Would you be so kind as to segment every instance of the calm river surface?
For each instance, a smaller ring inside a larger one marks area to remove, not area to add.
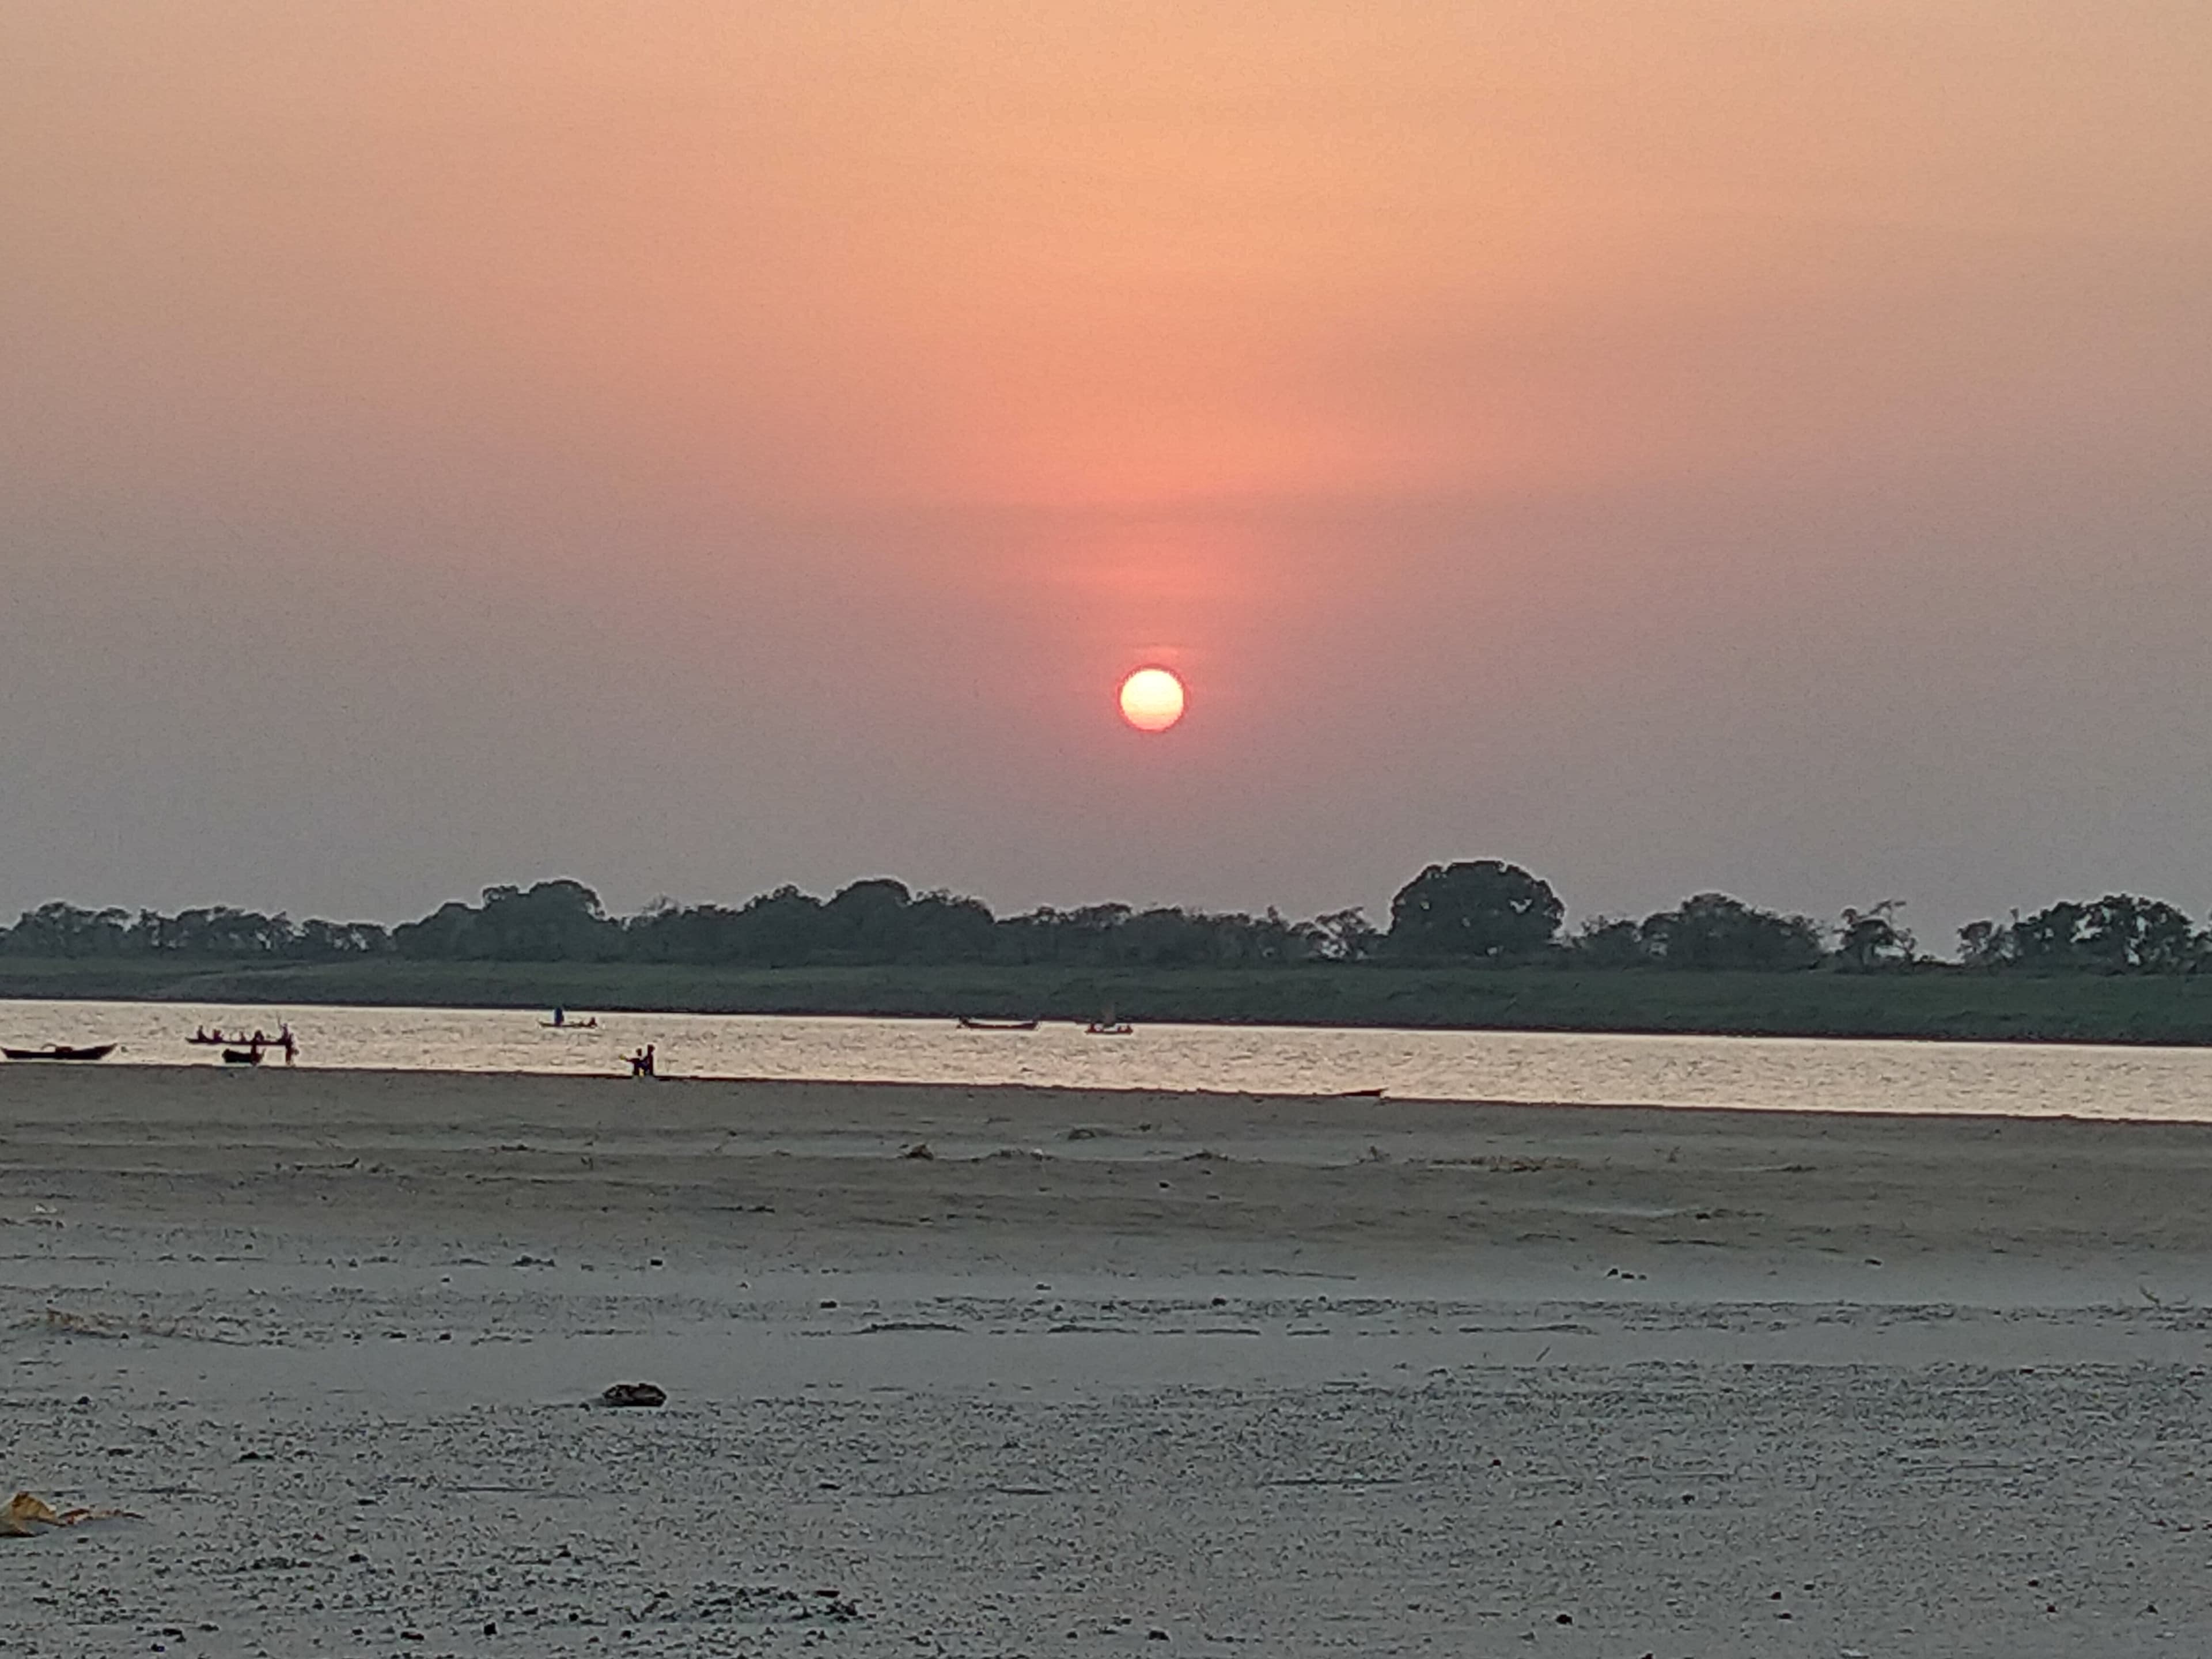
[[[2212,1050],[1311,1028],[1148,1025],[1126,1036],[1094,1036],[1063,1023],[1025,1033],[972,1032],[946,1020],[635,1014],[601,1015],[599,1030],[550,1029],[536,1012],[0,1000],[0,1042],[12,1047],[120,1042],[109,1064],[221,1064],[217,1051],[184,1041],[198,1026],[296,1032],[301,1066],[601,1074],[623,1073],[623,1054],[647,1042],[656,1045],[662,1074],[1328,1094],[1382,1089],[1396,1097],[1442,1099],[2212,1121]],[[23,1064],[0,1065],[0,1095]]]

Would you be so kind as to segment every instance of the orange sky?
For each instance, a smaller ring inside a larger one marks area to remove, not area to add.
[[[2039,899],[2053,884],[2136,881],[2212,902],[2193,828],[2212,793],[2171,746],[2190,736],[2203,648],[2174,620],[2203,601],[2212,321],[2212,10],[2199,4],[1705,0],[1705,3],[1080,4],[56,3],[0,12],[2,549],[12,572],[0,763],[55,777],[88,732],[126,760],[93,794],[0,810],[0,908],[53,895],[223,897],[387,913],[483,882],[572,869],[628,899],[896,871],[1018,902],[1117,895],[1374,907],[1426,859],[1494,851],[1529,860],[1589,904],[1656,905],[1714,882],[1769,902],[1832,906],[1903,890],[1943,912]],[[1110,725],[1112,683],[1155,657],[1191,678],[1194,713],[1174,743],[1133,750]],[[261,730],[276,733],[281,776],[192,763]],[[126,618],[148,642],[135,677],[90,648]],[[231,619],[260,641],[246,657],[197,648]],[[295,850],[316,836],[349,849],[337,870]],[[606,757],[574,768],[564,730]],[[165,832],[150,805],[197,803]],[[389,764],[319,770],[337,751]]]

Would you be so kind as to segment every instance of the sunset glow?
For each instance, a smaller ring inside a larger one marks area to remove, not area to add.
[[[1381,912],[1407,871],[1455,854],[1522,850],[1590,908],[1647,913],[1711,880],[1808,913],[1903,896],[1924,939],[2045,892],[2124,887],[2212,909],[2201,745],[2212,341],[2212,129],[2202,107],[2212,5],[2053,0],[1680,1],[1127,1],[323,6],[222,0],[210,5],[0,5],[0,920],[59,896],[174,908],[227,896],[305,913],[396,915],[535,871],[591,873],[617,903],[896,873],[1021,905],[1097,897]],[[1109,702],[1146,666],[1189,680],[1182,702]]]
[[[1162,732],[1179,723],[1186,709],[1186,694],[1182,683],[1170,671],[1153,665],[1135,671],[1124,680],[1119,691],[1119,706],[1125,721],[1140,732]]]
[[[207,1328],[331,1330],[331,1282],[405,1346],[319,1341],[215,1370],[195,1343],[80,1344],[21,1400],[19,1533],[143,1511],[145,1522],[24,1544],[71,1592],[18,1600],[0,1650],[58,1650],[92,1620],[223,1604],[273,1652],[319,1651],[394,1620],[538,1651],[635,1603],[685,1628],[630,1650],[734,1652],[793,1619],[884,1656],[988,1626],[995,1653],[1395,1652],[2087,1651],[2148,1653],[2209,1599],[2198,1546],[2141,1527],[2203,1500],[2176,1342],[2118,1381],[2089,1369],[2203,1285],[2211,1164],[2212,0],[0,0],[0,1115],[13,1123],[0,1224],[100,1214],[101,1260],[43,1336],[171,1329],[103,1313],[160,1294]],[[165,1493],[243,1493],[211,1550],[172,1548]],[[377,1485],[446,1499],[360,1514],[331,1489],[377,1426]],[[590,1494],[592,1565],[546,1559],[550,1487]],[[362,1536],[359,1595],[326,1593],[337,1527]],[[1023,1345],[1009,1383],[1006,1332],[1121,1331],[1116,1342]],[[803,1496],[807,1548],[775,1547],[783,1492]],[[1966,1315],[1891,1346],[1899,1308]]]

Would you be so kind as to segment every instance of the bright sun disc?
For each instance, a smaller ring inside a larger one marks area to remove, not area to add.
[[[1123,681],[1119,690],[1119,706],[1124,720],[1139,731],[1154,732],[1164,731],[1176,724],[1185,713],[1186,697],[1183,685],[1171,672],[1154,665],[1136,670]]]

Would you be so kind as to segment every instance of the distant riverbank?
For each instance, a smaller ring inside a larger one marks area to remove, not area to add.
[[[1895,974],[1715,972],[1306,965],[1251,969],[1107,969],[1030,966],[727,969],[677,964],[380,961],[253,965],[125,957],[57,960],[0,957],[0,997],[147,999],[208,1003],[567,1008],[573,1010],[1092,1019],[1107,1011],[1129,1021],[1649,1033],[2199,1045],[2212,1042],[2212,975],[2035,975],[1938,969]]]

